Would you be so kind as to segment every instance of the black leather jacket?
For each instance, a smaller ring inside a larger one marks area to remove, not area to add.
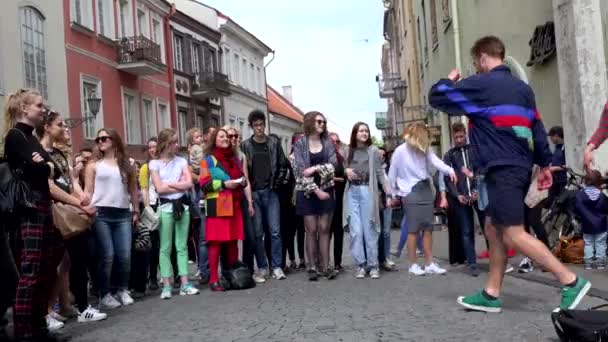
[[[271,168],[271,177],[270,182],[272,190],[276,190],[279,185],[284,181],[281,178],[286,176],[286,171],[289,165],[288,161],[282,148],[280,138],[273,134],[266,136],[270,156]],[[248,165],[250,178],[253,179],[252,168],[253,149],[252,142],[253,136],[243,142],[241,146],[241,150],[246,156]]]

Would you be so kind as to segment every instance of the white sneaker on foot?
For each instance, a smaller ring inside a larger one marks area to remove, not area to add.
[[[370,278],[373,279],[379,279],[380,277],[380,272],[378,268],[376,267],[375,267],[370,270]]]
[[[166,300],[171,299],[172,295],[172,287],[170,286],[163,286],[160,297],[162,300]]]
[[[69,319],[66,317],[65,317],[54,311],[51,311],[48,316],[60,322],[65,322]]]
[[[113,309],[117,308],[121,306],[121,303],[109,293],[103,297],[101,301],[101,305],[109,309]]]
[[[408,272],[417,276],[422,276],[426,274],[426,271],[423,269],[417,264],[412,264],[414,265],[411,265],[408,271]]]
[[[287,278],[284,273],[282,269],[280,268],[275,268],[274,270],[273,268],[272,276],[273,278],[279,280],[283,280]]]
[[[47,315],[46,318],[47,328],[49,331],[50,332],[54,332],[64,327],[64,323],[59,321],[55,319],[49,315]]]
[[[180,290],[180,296],[193,295],[197,295],[201,292],[198,289],[191,284],[187,284],[183,286],[182,286]]]
[[[505,270],[505,274],[506,274],[510,273],[514,271],[514,267],[510,264],[507,264],[507,266]]]
[[[388,258],[386,258],[385,263],[385,267],[387,267],[392,268],[396,266],[396,263],[390,259]]]
[[[100,311],[96,309],[90,306],[89,307],[78,315],[78,323],[92,322],[104,320],[107,318],[107,314],[99,312]]]
[[[425,270],[426,274],[440,274],[438,275],[444,274],[448,271],[438,266],[439,265],[434,262],[433,262],[429,265],[425,266]]]
[[[257,273],[253,275],[253,278],[256,283],[265,283],[268,276],[268,271],[265,269],[258,269],[258,271]]]
[[[364,279],[366,275],[366,272],[364,268],[363,267],[359,267],[356,273],[355,272],[355,277],[358,279]]]
[[[134,303],[134,301],[127,290],[122,290],[117,293],[117,295],[118,297],[123,306],[127,306],[130,305]]]

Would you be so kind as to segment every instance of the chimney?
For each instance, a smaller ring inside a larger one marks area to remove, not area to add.
[[[283,92],[283,96],[291,103],[293,104],[293,95],[292,86],[290,85],[288,86],[283,86],[282,88]]]

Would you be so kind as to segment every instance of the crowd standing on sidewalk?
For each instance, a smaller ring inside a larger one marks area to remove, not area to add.
[[[148,140],[142,165],[130,158],[120,135],[111,127],[98,130],[94,149],[83,149],[73,156],[69,130],[61,114],[46,108],[37,90],[21,89],[8,97],[5,118],[4,149],[0,169],[3,173],[0,236],[0,316],[12,305],[15,340],[22,341],[54,341],[66,338],[56,333],[71,317],[84,324],[105,319],[112,310],[129,304],[160,289],[160,298],[170,300],[176,288],[182,297],[201,293],[193,280],[215,292],[231,289],[244,273],[254,286],[272,279],[282,280],[295,270],[306,270],[308,281],[332,280],[344,273],[342,262],[343,239],[347,236],[356,279],[379,279],[382,271],[397,270],[391,254],[399,257],[406,244],[410,273],[417,276],[446,274],[433,256],[433,233],[437,228],[434,209],[449,209],[450,264],[467,264],[470,275],[479,276],[475,251],[475,218],[484,231],[491,268],[484,290],[457,299],[467,309],[494,312],[502,311],[501,289],[512,248],[526,257],[519,268],[528,273],[535,264],[554,274],[562,286],[561,309],[576,307],[592,285],[572,272],[550,253],[546,232],[539,221],[543,203],[525,201],[530,190],[548,191],[550,201],[566,187],[562,128],[554,126],[547,135],[529,86],[512,76],[504,62],[505,48],[499,38],[489,36],[478,40],[470,51],[478,74],[462,80],[457,69],[431,87],[429,104],[450,115],[469,117],[470,128],[458,123],[452,126],[454,146],[441,160],[432,150],[429,129],[420,122],[406,126],[402,143],[388,158],[387,150],[373,146],[368,123],[359,122],[353,126],[348,146],[327,129],[327,117],[318,111],[305,113],[302,132],[292,138],[292,150],[286,155],[277,136],[266,133],[267,114],[254,110],[247,119],[254,134],[243,141],[239,131],[233,127],[194,129],[187,133],[188,153],[181,157],[177,131],[168,128]],[[577,196],[576,208],[582,219],[586,268],[605,268],[608,199],[601,193],[601,175],[593,169],[593,152],[608,136],[608,104],[598,130],[587,146],[584,161],[587,171],[584,188]],[[396,253],[389,252],[393,209],[402,207],[401,238]],[[196,275],[189,274],[188,263],[197,263]],[[554,154],[549,153],[548,135],[556,147]],[[99,298],[95,307],[89,304],[90,297]],[[334,245],[332,264],[330,249],[332,237]],[[67,214],[74,219],[59,222]],[[421,252],[425,263],[417,264]]]

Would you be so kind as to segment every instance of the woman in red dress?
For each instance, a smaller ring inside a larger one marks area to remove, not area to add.
[[[210,287],[212,291],[222,291],[226,290],[219,284],[218,268],[220,252],[223,246],[226,250],[227,266],[232,267],[238,260],[238,240],[243,240],[244,236],[241,203],[244,198],[243,188],[247,185],[238,157],[236,146],[231,145],[227,131],[222,128],[213,133],[205,147],[205,156],[201,162],[200,175],[201,188],[205,195],[206,209],[206,239],[208,243],[208,254],[210,273]]]

